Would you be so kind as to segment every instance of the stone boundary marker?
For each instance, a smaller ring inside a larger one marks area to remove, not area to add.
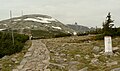
[[[113,54],[112,47],[112,41],[111,36],[106,36],[104,37],[105,49],[105,54],[108,55],[112,55]]]

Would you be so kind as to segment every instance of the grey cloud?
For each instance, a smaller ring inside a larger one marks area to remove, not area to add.
[[[8,18],[9,10],[12,10],[14,12],[14,16],[18,16],[20,15],[20,11],[23,10],[24,12],[24,14],[37,13],[50,15],[66,24],[70,24],[75,22],[75,21],[79,23],[80,24],[88,26],[94,26],[92,27],[98,26],[102,26],[102,20],[103,22],[106,16],[109,11],[112,13],[113,17],[114,20],[115,18],[115,24],[116,26],[120,26],[119,24],[120,20],[119,21],[120,17],[120,13],[119,15],[120,7],[120,0],[0,0],[0,7],[1,5],[0,12],[0,19],[3,19]]]

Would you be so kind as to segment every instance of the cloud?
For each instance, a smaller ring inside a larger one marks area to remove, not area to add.
[[[119,24],[120,20],[119,21],[120,17],[120,13],[119,15],[120,9],[120,0],[33,0],[35,1],[31,0],[0,0],[0,4],[1,8],[0,9],[0,13],[1,17],[0,18],[3,19],[8,18],[9,10],[12,10],[14,12],[14,16],[19,16],[22,9],[24,12],[24,14],[36,13],[45,14],[52,16],[55,18],[56,18],[61,21],[65,24],[73,24],[74,22],[78,22],[78,24],[80,24],[88,26],[94,26],[92,27],[98,26],[102,26],[102,21],[104,21],[106,16],[109,11],[112,13],[113,19],[115,19],[115,24],[116,26],[120,26]]]

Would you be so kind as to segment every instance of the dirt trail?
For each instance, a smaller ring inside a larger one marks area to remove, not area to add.
[[[17,66],[17,69],[13,69],[12,71],[49,71],[51,70],[47,69],[47,67],[49,64],[49,62],[50,58],[48,48],[47,50],[46,45],[41,42],[41,40],[32,40],[32,45],[28,50],[28,51],[24,56],[23,60],[21,61],[19,66]]]

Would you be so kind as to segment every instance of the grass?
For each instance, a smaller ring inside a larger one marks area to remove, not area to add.
[[[109,71],[114,68],[120,67],[120,55],[116,56],[108,57],[104,55],[98,54],[101,56],[97,57],[99,61],[99,64],[95,65],[90,64],[91,60],[96,57],[94,57],[93,47],[96,46],[100,47],[100,50],[101,48],[103,52],[104,50],[103,51],[104,47],[104,41],[102,40],[93,40],[91,36],[73,36],[71,37],[67,37],[57,38],[47,39],[43,39],[42,42],[46,44],[47,47],[50,51],[51,60],[50,61],[51,63],[62,64],[68,64],[68,65],[66,65],[64,70],[62,71],[68,71],[69,68],[67,67],[69,67],[69,62],[74,61],[76,61],[80,63],[76,65],[78,70],[79,70],[85,67],[88,67],[88,71]],[[113,41],[113,47],[119,47],[120,49],[120,37],[116,37],[118,38],[114,38]],[[109,66],[111,67],[107,66],[106,65],[106,61],[107,61],[110,60],[110,62],[115,61],[119,62],[118,63],[117,65]],[[57,59],[58,58],[63,59],[67,59],[67,61],[60,62],[56,61]],[[54,70],[59,71],[59,70],[61,71],[58,67],[57,70],[56,69],[54,66],[51,66],[51,71],[55,71]],[[76,58],[75,59],[75,55],[80,55],[80,57]],[[89,55],[89,58],[87,59],[84,57],[87,55]],[[55,55],[58,54],[60,55]],[[66,55],[61,55],[64,54]]]
[[[0,60],[0,64],[2,64],[2,69],[1,67],[0,71],[12,71],[12,69],[16,68],[17,64],[18,66],[21,60],[22,60],[24,55],[27,51],[27,50],[31,45],[31,41],[29,39],[25,44],[25,45],[22,51],[18,53],[8,56],[4,59],[2,57]],[[11,60],[11,58],[17,58],[15,59],[19,62],[16,63]]]

